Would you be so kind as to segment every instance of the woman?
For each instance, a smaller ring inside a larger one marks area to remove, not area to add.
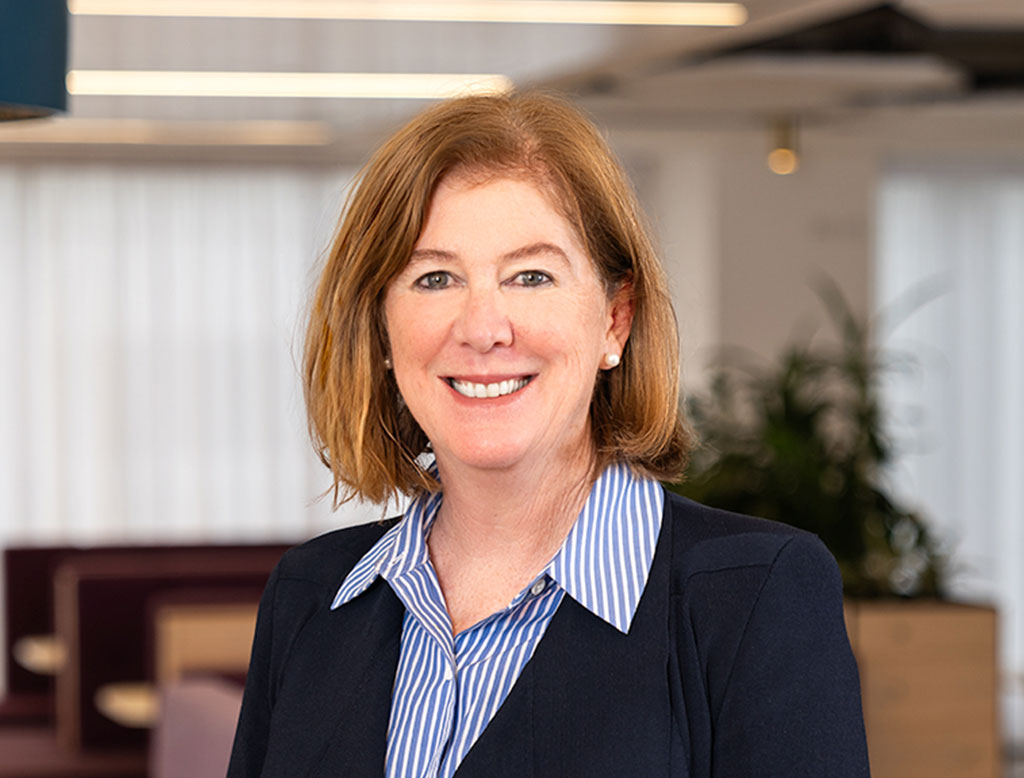
[[[420,115],[383,145],[364,170],[344,215],[316,293],[307,336],[305,378],[311,430],[335,483],[335,500],[356,496],[379,502],[400,492],[415,497],[403,519],[329,533],[287,553],[274,572],[263,598],[229,776],[551,776],[866,776],[868,772],[856,670],[843,625],[840,582],[834,562],[816,538],[782,525],[719,512],[667,494],[656,480],[679,478],[691,442],[678,409],[676,329],[665,282],[626,180],[597,131],[576,110],[550,96],[527,93],[446,101]]]

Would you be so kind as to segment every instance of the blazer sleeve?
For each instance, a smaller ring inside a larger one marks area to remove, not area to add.
[[[713,730],[712,778],[822,778],[867,778],[869,770],[857,668],[846,633],[842,605],[842,585],[837,566],[828,550],[813,536],[801,535],[792,537],[775,556],[747,618],[726,683]]]
[[[271,678],[274,628],[274,605],[279,577],[280,564],[271,574],[260,601],[250,661],[239,719],[236,730],[227,774],[228,778],[257,778],[261,774],[269,736],[271,711],[273,706]]]

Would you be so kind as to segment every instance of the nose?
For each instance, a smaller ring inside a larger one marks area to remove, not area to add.
[[[460,303],[462,307],[454,323],[453,333],[457,340],[470,346],[481,353],[486,353],[496,346],[512,344],[512,327],[500,289],[477,289],[469,288]]]

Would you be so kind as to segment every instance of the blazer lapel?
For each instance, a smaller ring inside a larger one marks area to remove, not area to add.
[[[624,634],[566,595],[511,692],[456,771],[455,778],[576,778],[668,775],[672,719],[669,686],[668,594],[671,547],[669,531],[662,531],[646,587],[628,634]]]
[[[399,657],[403,606],[383,579],[377,579],[368,590],[333,612],[324,606],[297,637],[288,659],[287,669],[273,714],[275,721],[264,776],[374,778],[383,777],[392,688]]]

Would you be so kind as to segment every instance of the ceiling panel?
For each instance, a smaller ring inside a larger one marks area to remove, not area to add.
[[[963,76],[956,68],[924,57],[835,59],[750,57],[694,65],[693,55],[784,31],[876,4],[865,0],[748,0],[749,23],[737,29],[418,22],[340,21],[75,16],[72,20],[70,66],[79,70],[153,70],[291,72],[433,72],[505,74],[521,84],[539,83],[579,94],[584,105],[608,123],[712,126],[762,121],[766,114],[801,113],[811,121],[834,112],[848,120],[853,112],[905,98],[910,104],[924,96],[962,92]],[[368,139],[424,106],[423,100],[73,96],[69,104],[71,120],[90,120],[90,144],[102,132],[100,120],[142,120],[179,126],[179,137],[199,137],[206,122],[221,146],[234,136],[231,123],[296,122],[296,138],[329,136],[334,147],[361,153]],[[958,23],[970,17],[995,27],[1024,22],[1024,0],[909,0],[899,5],[929,20]],[[24,144],[28,128],[0,128],[0,146],[5,134]],[[240,129],[237,137],[250,137],[249,131]],[[73,139],[73,128],[59,137]]]

